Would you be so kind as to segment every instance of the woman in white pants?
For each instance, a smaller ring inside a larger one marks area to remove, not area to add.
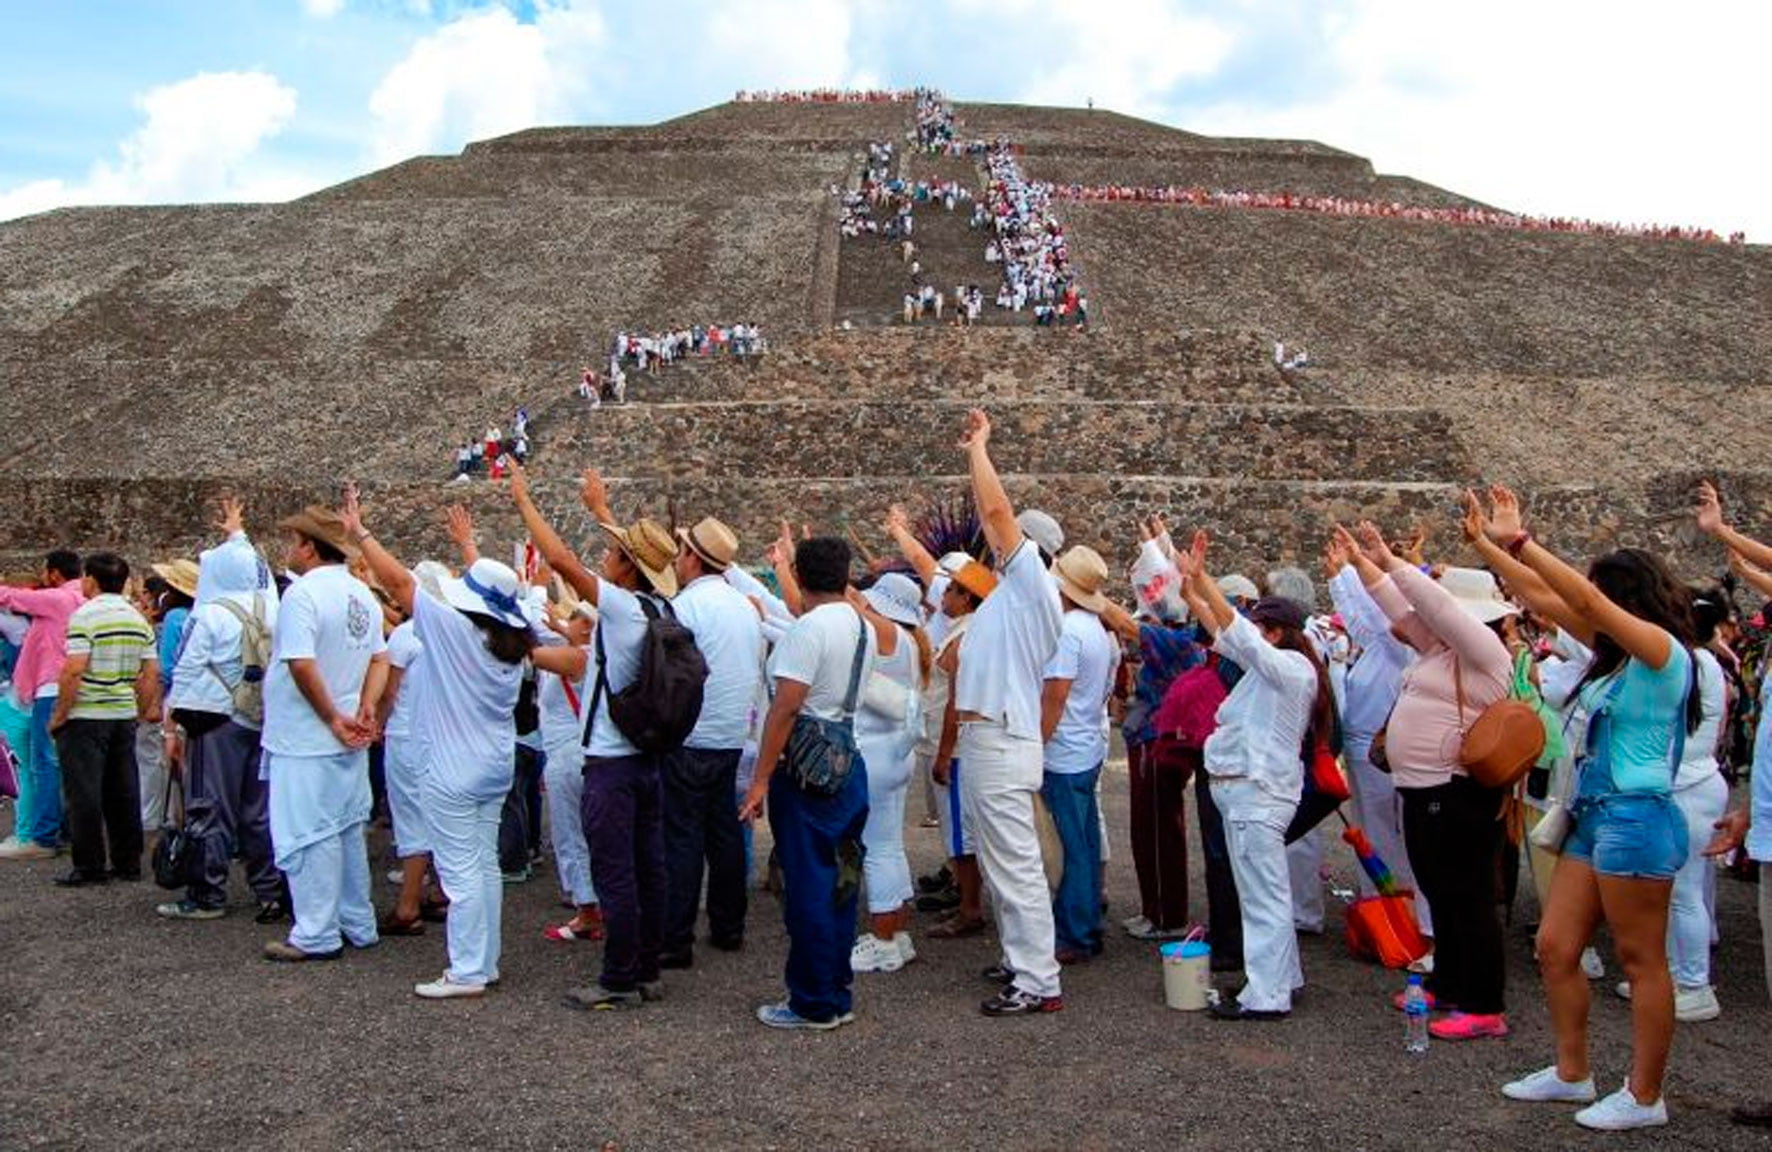
[[[1303,752],[1310,732],[1328,732],[1334,706],[1327,677],[1304,633],[1305,611],[1292,601],[1270,596],[1255,603],[1246,617],[1238,614],[1205,570],[1206,535],[1196,532],[1190,550],[1176,556],[1190,610],[1215,638],[1214,650],[1243,668],[1245,674],[1218,710],[1218,726],[1202,750],[1214,801],[1222,814],[1241,913],[1246,983],[1235,999],[1221,999],[1210,1006],[1213,1017],[1226,1020],[1274,1020],[1290,1015],[1292,993],[1303,985],[1292,907],[1285,835],[1303,792]]]
[[[859,936],[851,952],[851,967],[860,972],[895,972],[917,956],[909,933],[904,930],[906,905],[915,892],[904,844],[905,809],[919,730],[922,685],[927,678],[932,654],[922,628],[921,593],[915,582],[900,573],[886,573],[856,599],[855,605],[874,632],[876,659],[855,717],[855,738],[867,770],[869,809],[862,839],[866,850],[863,863],[872,931]]]
[[[562,618],[557,612],[549,621],[561,642],[545,646],[545,660],[562,660],[569,666],[559,671],[539,671],[538,699],[541,732],[546,756],[544,771],[553,852],[562,894],[574,906],[575,915],[565,923],[549,925],[543,932],[547,939],[564,942],[595,941],[602,938],[601,915],[590,872],[590,856],[582,824],[580,807],[583,790],[582,717],[582,682],[596,611],[589,602],[581,602]]]
[[[499,978],[503,884],[498,862],[498,828],[503,801],[512,784],[515,753],[515,711],[525,661],[534,649],[535,638],[518,602],[522,586],[512,569],[491,559],[476,559],[462,576],[444,581],[441,598],[421,589],[411,574],[364,529],[355,489],[348,490],[339,513],[346,530],[381,586],[413,619],[426,663],[425,689],[411,716],[411,741],[427,770],[421,785],[421,804],[430,827],[433,862],[450,903],[447,936],[450,965],[438,979],[414,986],[415,994],[430,1000],[480,995]]]

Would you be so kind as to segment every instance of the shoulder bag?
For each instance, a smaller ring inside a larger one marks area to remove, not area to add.
[[[814,796],[831,797],[842,791],[859,756],[854,737],[853,720],[859,695],[867,642],[868,623],[857,614],[859,631],[841,720],[829,720],[801,712],[795,719],[784,754],[784,764],[791,777],[802,790]]]

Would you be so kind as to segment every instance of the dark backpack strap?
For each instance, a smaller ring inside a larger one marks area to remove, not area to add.
[[[858,621],[860,628],[847,692],[844,703],[844,716],[845,722],[851,721],[856,710],[866,650],[867,635],[869,626],[866,619],[857,611]]]
[[[597,709],[600,701],[607,691],[606,658],[602,629],[600,622],[595,628],[594,643],[597,672],[592,695],[583,713],[583,735],[581,743],[586,750],[590,747],[592,730]]]

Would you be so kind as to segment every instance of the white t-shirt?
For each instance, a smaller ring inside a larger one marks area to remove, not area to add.
[[[583,746],[584,755],[592,757],[626,757],[640,754],[608,717],[608,697],[627,688],[638,675],[642,642],[645,637],[648,621],[637,594],[600,579],[598,587],[598,629],[605,659],[606,691],[598,700],[588,739]],[[584,684],[583,699],[588,702],[595,693],[598,671],[596,647],[594,642]]]
[[[1062,607],[1056,584],[1047,571],[1032,540],[1025,538],[1002,566],[999,584],[974,613],[962,645],[955,691],[955,709],[1003,721],[1011,737],[1040,740],[1040,700],[1045,667],[1055,651],[1062,625]]]
[[[370,589],[339,564],[315,568],[294,581],[282,601],[273,639],[273,655],[264,686],[265,719],[262,743],[264,750],[285,756],[334,756],[351,750],[339,742],[301,694],[288,665],[294,659],[314,659],[337,713],[353,717],[359,708],[361,690],[371,659],[385,650],[381,610]]]
[[[411,735],[418,757],[443,790],[478,801],[499,798],[509,791],[513,775],[515,735],[514,714],[523,672],[523,664],[508,664],[496,659],[487,648],[485,634],[464,614],[420,589],[415,595],[413,619],[426,667],[425,689],[411,718]]]
[[[727,750],[743,748],[755,695],[763,674],[764,644],[761,621],[752,603],[720,575],[704,575],[683,588],[671,603],[680,623],[691,631],[709,669],[698,723],[684,742],[687,748],[706,750]]]
[[[858,640],[865,628],[858,613],[846,603],[826,603],[801,616],[777,643],[769,662],[769,676],[775,680],[790,680],[810,686],[802,713],[826,720],[841,721],[844,716],[844,705],[852,675]],[[861,685],[865,685],[874,665],[874,645],[870,636],[862,645]]]
[[[422,693],[422,663],[423,645],[418,639],[414,622],[409,619],[395,628],[386,640],[390,668],[402,670],[403,675],[384,728],[384,736],[397,740],[407,739],[411,731],[411,718],[417,706],[415,702]]]
[[[1094,614],[1073,607],[1064,614],[1058,646],[1044,673],[1046,680],[1068,680],[1072,682],[1057,727],[1045,747],[1044,766],[1047,772],[1070,774],[1086,772],[1104,764],[1108,749],[1107,702],[1112,692],[1116,670],[1120,660],[1119,648]]]

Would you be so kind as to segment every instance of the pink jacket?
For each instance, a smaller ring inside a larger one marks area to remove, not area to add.
[[[1492,630],[1462,609],[1435,581],[1412,567],[1403,567],[1369,590],[1372,596],[1419,655],[1403,674],[1400,693],[1386,730],[1386,753],[1397,788],[1425,788],[1446,784],[1455,775],[1467,774],[1459,762],[1459,750],[1465,730],[1488,705],[1505,697],[1512,685],[1512,662],[1506,646]],[[1462,681],[1463,711],[1459,710],[1457,688]]]
[[[0,585],[0,607],[30,617],[31,622],[14,669],[13,687],[15,698],[26,709],[31,708],[34,696],[41,686],[54,681],[60,674],[66,655],[66,636],[68,619],[85,601],[80,581],[70,580],[55,588],[26,589]]]

